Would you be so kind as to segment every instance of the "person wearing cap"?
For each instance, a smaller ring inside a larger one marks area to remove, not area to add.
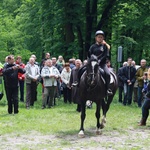
[[[95,44],[93,44],[90,48],[88,52],[88,59],[90,58],[92,54],[97,55],[95,56],[99,56],[99,66],[104,70],[105,74],[105,78],[106,84],[107,94],[108,96],[113,94],[110,88],[109,90],[108,88],[110,81],[110,72],[107,66],[106,65],[106,59],[108,56],[110,47],[104,40],[105,35],[103,31],[102,30],[98,30],[97,32],[96,30],[95,37]],[[78,86],[79,86],[80,80],[80,78],[85,70],[86,70],[86,66],[85,66],[81,68],[79,72],[78,78],[79,78]],[[74,87],[74,84],[73,85]]]

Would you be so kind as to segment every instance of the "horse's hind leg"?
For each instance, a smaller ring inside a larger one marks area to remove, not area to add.
[[[86,104],[84,103],[82,104],[81,105],[81,121],[80,132],[78,134],[79,137],[84,137],[84,122],[86,115],[85,110],[86,112]]]
[[[102,133],[100,131],[100,103],[97,103],[96,106],[96,111],[95,115],[97,119],[97,127],[96,134],[100,135],[98,134]]]

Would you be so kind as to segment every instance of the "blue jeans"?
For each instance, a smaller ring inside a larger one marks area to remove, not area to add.
[[[133,85],[128,85],[126,82],[124,85],[124,97],[123,104],[126,105],[126,104],[130,105],[132,102],[132,97],[133,89]]]
[[[147,119],[149,115],[150,104],[150,100],[149,99],[145,99],[143,104],[142,107],[142,118],[146,120],[147,120]]]
[[[138,87],[138,106],[141,107],[142,97],[143,96],[142,91],[143,87]]]

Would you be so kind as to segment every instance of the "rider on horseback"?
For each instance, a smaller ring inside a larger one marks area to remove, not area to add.
[[[111,90],[112,89],[107,88],[109,87],[110,79],[110,74],[109,70],[106,65],[106,59],[108,56],[110,47],[104,40],[105,35],[103,31],[99,30],[95,33],[95,37],[96,43],[91,46],[88,53],[88,58],[90,58],[92,54],[96,55],[99,58],[98,63],[99,61],[99,66],[104,70],[105,74],[105,78],[107,93],[107,95],[111,95],[113,94]],[[73,87],[74,86],[78,85],[78,87],[80,83],[80,79],[82,75],[86,69],[86,65],[84,66],[79,70],[78,77],[78,83],[73,83]]]

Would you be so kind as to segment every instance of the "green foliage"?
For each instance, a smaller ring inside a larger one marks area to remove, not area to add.
[[[20,0],[4,0],[0,2],[0,51],[5,51],[6,55],[11,53],[15,55],[18,54],[18,51],[26,50],[36,54],[39,62],[41,60],[45,52],[50,52],[54,56],[63,55],[67,61],[70,57],[80,57],[81,59],[86,58],[86,54],[88,50],[90,45],[94,42],[94,34],[96,29],[100,24],[101,29],[105,31],[106,35],[106,40],[111,46],[112,61],[116,64],[116,51],[118,46],[122,45],[124,52],[124,61],[130,56],[137,62],[139,62],[141,58],[147,58],[149,62],[150,39],[149,41],[150,29],[149,4],[147,0],[139,1],[138,0],[134,1],[128,0],[125,2],[122,0],[112,0],[108,1],[100,0],[102,1],[94,0],[84,1],[76,0],[77,1],[68,0],[64,1],[60,0]]]

